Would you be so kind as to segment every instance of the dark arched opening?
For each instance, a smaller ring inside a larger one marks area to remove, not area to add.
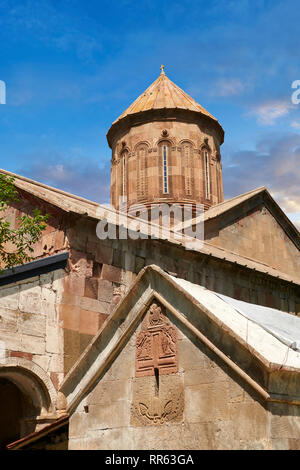
[[[36,424],[34,418],[37,414],[37,410],[33,405],[30,399],[11,381],[5,378],[0,378],[0,450],[4,450],[8,444],[19,439],[25,435],[34,431]]]

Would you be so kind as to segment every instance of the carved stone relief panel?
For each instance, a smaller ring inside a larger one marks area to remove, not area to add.
[[[165,309],[159,302],[153,301],[146,313],[142,322],[140,331],[136,335],[136,377],[132,383],[131,424],[136,426],[159,425],[168,422],[178,422],[182,421],[184,404],[182,379],[177,373],[178,369],[177,348],[177,328],[171,324],[166,314]]]
[[[180,376],[173,374],[159,377],[159,385],[157,382],[157,378],[152,376],[134,379],[132,386],[133,394],[133,398],[131,408],[131,425],[138,426],[157,425],[161,425],[165,423],[177,422],[181,422],[183,418],[184,400],[184,394],[182,380]]]
[[[177,330],[169,321],[165,313],[164,307],[157,302],[153,302],[149,308],[143,320],[141,330],[136,337],[136,377],[150,376],[156,373],[160,374],[168,374],[177,372],[178,368],[177,351]]]

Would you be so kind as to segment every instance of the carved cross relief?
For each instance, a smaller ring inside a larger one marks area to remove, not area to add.
[[[166,422],[179,422],[182,420],[184,403],[183,394],[183,388],[180,377],[176,373],[178,369],[177,350],[177,328],[171,324],[165,313],[164,307],[155,300],[148,309],[142,323],[140,332],[136,335],[136,378],[133,383],[133,398],[131,408],[131,424],[137,426],[160,425]]]
[[[175,327],[171,325],[165,313],[164,308],[157,302],[153,302],[147,312],[142,323],[141,331],[137,334],[136,343],[136,377],[150,376],[153,375],[168,374],[177,372],[177,331]]]

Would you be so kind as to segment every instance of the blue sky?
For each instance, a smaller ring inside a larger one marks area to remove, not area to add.
[[[218,119],[225,131],[225,142],[222,147],[225,198],[265,185],[279,204],[296,224],[300,224],[300,106],[292,103],[292,82],[300,79],[299,40],[300,9],[298,0],[160,0],[84,0],[14,0],[0,0],[0,80],[5,81],[7,90],[6,105],[0,105],[0,167],[100,202],[109,202],[110,152],[105,136],[111,124],[157,77],[162,63],[169,78],[188,93]]]

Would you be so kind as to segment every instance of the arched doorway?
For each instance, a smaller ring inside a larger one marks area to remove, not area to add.
[[[56,391],[49,377],[40,367],[27,360],[19,358],[8,358],[5,364],[0,365],[0,449],[4,449],[7,444],[15,441],[37,430],[56,419]]]
[[[39,411],[33,404],[28,396],[27,396],[11,381],[5,378],[0,378],[0,450],[3,450],[7,444],[21,438],[24,433],[29,433],[35,431],[35,424],[32,420],[30,423],[30,418],[38,415]]]

